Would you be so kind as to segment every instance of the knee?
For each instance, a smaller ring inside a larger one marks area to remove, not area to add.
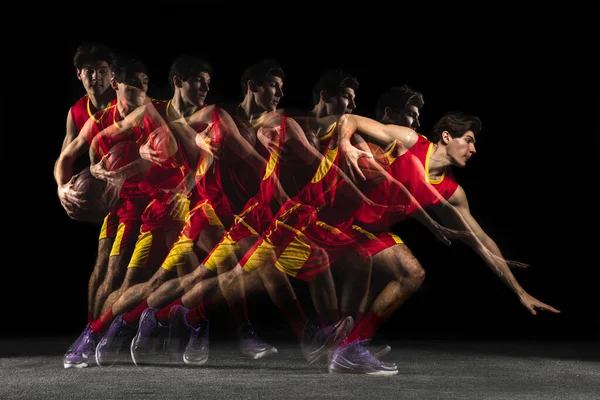
[[[425,275],[425,270],[419,265],[417,266],[412,268],[408,270],[408,280],[412,283],[410,284],[416,288],[417,288],[421,286],[425,279],[426,273]]]
[[[163,269],[159,269],[157,273],[154,274],[150,280],[149,279],[148,286],[149,290],[154,291],[158,289],[161,285],[167,281],[168,272],[167,271]]]
[[[234,269],[234,270],[220,274],[218,276],[219,285],[221,285],[227,287],[232,286],[239,274],[238,274],[234,272],[238,272]],[[240,267],[235,267],[238,268],[242,268]]]

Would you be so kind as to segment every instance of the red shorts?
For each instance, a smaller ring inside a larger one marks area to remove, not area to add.
[[[165,231],[159,230],[155,230],[153,231],[147,231],[140,234],[136,243],[135,248],[129,263],[128,268],[145,268],[143,267],[157,268],[162,265],[173,244],[171,240],[170,244],[166,238]]]
[[[260,236],[262,232],[268,229],[273,220],[273,215],[268,204],[256,201],[250,202],[240,215],[235,215],[234,225],[228,231],[223,238],[204,261],[203,264],[211,271],[216,272],[219,265],[227,262],[239,249],[238,242],[250,236]]]
[[[172,231],[174,230],[181,231],[185,225],[186,219],[189,213],[189,200],[184,196],[180,195],[176,195],[172,198],[166,197],[159,199],[153,199],[144,211],[142,215],[142,232],[148,232],[157,230]]]
[[[109,213],[107,223],[107,235],[109,231],[115,231],[115,240],[111,251],[110,256],[119,256],[125,247],[133,246],[136,242],[140,233],[142,215],[151,199],[145,197],[139,198],[122,198],[118,200]]]
[[[199,203],[190,210],[185,226],[176,243],[174,244],[162,265],[163,268],[169,271],[176,270],[178,266],[185,264],[187,256],[192,249],[199,237],[201,232],[209,226],[223,226],[222,222],[209,202],[206,200]]]
[[[110,239],[114,239],[117,234],[119,223],[118,217],[115,212],[111,210],[106,216],[103,221],[99,237],[99,240],[110,238]]]
[[[279,220],[275,220],[271,228],[245,255],[239,263],[247,272],[251,272],[262,266],[274,265],[279,270],[289,275],[308,282],[328,268],[332,264],[345,254],[355,251],[366,261],[370,257],[370,253],[357,244],[358,238],[353,231],[346,232],[318,220],[310,222],[303,226],[292,226]],[[300,220],[304,216],[298,216]]]
[[[371,258],[382,251],[394,246],[397,244],[402,244],[403,242],[398,236],[390,232],[380,232],[372,233],[357,225],[353,225],[352,227],[358,239],[358,244],[360,245],[361,249],[369,253]]]

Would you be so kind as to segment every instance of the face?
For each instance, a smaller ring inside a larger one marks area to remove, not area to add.
[[[137,74],[137,76],[140,81],[142,86],[142,90],[146,93],[148,92],[149,84],[149,78],[146,73],[141,72]]]
[[[100,95],[111,87],[112,72],[107,61],[94,62],[96,63],[85,64],[82,69],[77,69],[77,75],[79,80],[81,80],[86,92],[90,95]]]
[[[210,88],[210,84],[211,78],[209,73],[205,72],[199,72],[197,75],[189,78],[185,81],[181,81],[181,94],[185,103],[201,107],[205,104],[205,100]]]
[[[257,105],[267,111],[272,111],[276,110],[277,106],[283,95],[283,82],[281,78],[276,76],[268,76],[264,81],[262,85],[257,86],[256,92],[253,92],[254,99]]]
[[[122,105],[123,111],[127,114],[136,108],[142,106],[146,102],[147,98],[145,91],[139,88],[121,83],[117,83],[115,89],[117,96],[117,101]]]
[[[399,111],[394,110],[390,107],[387,108],[387,116],[391,123],[394,124],[407,127],[416,130],[420,127],[419,116],[419,110],[416,106],[412,105],[407,105]]]
[[[355,93],[353,89],[349,88],[343,88],[341,92],[336,96],[330,97],[328,102],[326,102],[327,114],[332,115],[351,114],[356,107],[355,98]]]
[[[454,138],[448,135],[449,139],[447,146],[447,153],[451,160],[452,165],[463,169],[470,157],[476,153],[475,142],[475,136],[473,132],[469,130],[462,137]]]

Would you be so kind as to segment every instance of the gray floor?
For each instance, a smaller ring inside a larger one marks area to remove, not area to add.
[[[271,358],[255,361],[244,358],[238,351],[234,342],[212,342],[209,362],[203,366],[195,368],[179,365],[161,365],[138,367],[132,364],[121,364],[109,368],[63,369],[61,356],[74,338],[31,339],[0,339],[0,399],[121,399],[130,398],[153,399],[290,399],[313,398],[416,399],[600,399],[600,348],[598,342],[553,342],[441,341],[391,341],[392,351],[385,359],[398,365],[400,373],[393,377],[329,374],[325,363],[310,366],[303,361],[298,346],[293,343],[277,343],[279,354]]]

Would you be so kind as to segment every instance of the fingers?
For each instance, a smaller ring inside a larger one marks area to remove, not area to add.
[[[511,267],[520,268],[527,268],[531,265],[523,263],[515,261],[509,260],[505,260],[507,264]]]
[[[354,172],[355,169],[353,164],[350,164],[348,170],[348,175],[350,175],[350,179],[355,182],[356,182],[356,180]]]
[[[366,178],[362,172],[356,161],[354,161],[352,165],[352,167],[356,169],[357,174],[361,179],[361,180],[365,181],[366,179]]]
[[[72,207],[84,207],[86,206],[88,202],[87,201],[82,199],[81,196],[84,194],[80,192],[75,192],[71,190],[71,191],[66,192],[64,195],[64,200]]]
[[[440,241],[447,246],[451,246],[451,240],[449,239],[444,231],[444,229],[442,229],[438,231],[439,233]]]
[[[535,309],[536,308],[530,307],[528,307],[529,310],[531,314],[535,316],[536,314],[537,316],[537,313]]]
[[[357,150],[358,154],[359,152],[359,157],[374,158],[373,154],[369,152],[360,150]]]
[[[551,313],[560,313],[560,310],[554,308],[544,303],[540,303],[538,306],[541,310],[553,312]]]

